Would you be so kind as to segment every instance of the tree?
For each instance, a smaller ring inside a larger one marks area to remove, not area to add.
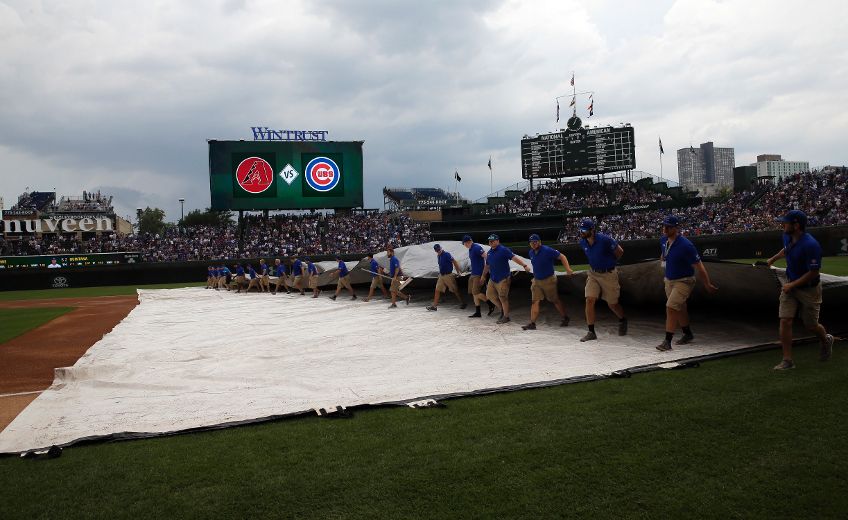
[[[207,207],[203,212],[197,209],[191,211],[186,215],[181,223],[181,227],[206,226],[219,227],[223,227],[232,222],[232,212],[228,211],[214,211]]]
[[[139,220],[139,231],[142,233],[158,234],[162,232],[165,226],[164,221],[165,214],[164,211],[158,208],[154,208],[146,207],[141,213]]]

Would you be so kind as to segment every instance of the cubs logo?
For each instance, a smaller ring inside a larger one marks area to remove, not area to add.
[[[341,177],[340,169],[334,161],[326,157],[316,157],[307,164],[305,171],[305,179],[308,185],[314,190],[320,192],[326,192],[330,191],[338,185]]]
[[[274,174],[270,164],[264,159],[257,157],[250,157],[241,161],[236,170],[236,180],[241,188],[250,193],[257,194],[266,191],[272,184]]]

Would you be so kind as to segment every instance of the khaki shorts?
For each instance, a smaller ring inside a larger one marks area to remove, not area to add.
[[[374,276],[371,281],[371,283],[369,289],[376,289],[383,288],[385,285],[381,276]]]
[[[284,274],[276,278],[276,285],[277,287],[282,286],[286,286],[287,278],[288,277]]]
[[[240,285],[245,283],[245,276],[243,275],[237,275],[235,278],[236,283]]]
[[[510,276],[496,283],[494,281],[490,280],[487,287],[486,295],[490,301],[495,302],[499,299],[504,300],[508,299],[511,280]]]
[[[531,283],[531,296],[533,302],[546,300],[553,303],[559,301],[557,286],[557,278],[555,274],[550,277],[540,280],[534,278]]]
[[[293,281],[292,286],[299,289],[302,288],[302,283],[303,277],[302,275],[296,276],[292,275]]]
[[[667,298],[666,306],[674,310],[680,310],[684,307],[696,284],[696,278],[693,276],[672,280],[664,279],[665,291]]]
[[[455,294],[459,294],[456,277],[453,273],[448,274],[440,275],[437,281],[436,288],[436,292],[444,292],[447,290],[449,290]]]
[[[391,282],[390,287],[390,292],[394,294],[395,293],[399,293],[400,291],[400,281],[398,278],[394,278]]]
[[[318,286],[318,275],[310,275],[308,278],[308,287],[311,289],[316,289]]]
[[[787,293],[781,292],[779,299],[779,318],[793,318],[798,314],[799,308],[801,317],[805,326],[809,328],[813,327],[818,323],[822,298],[822,286],[820,282],[816,287],[797,288]]]
[[[482,276],[476,275],[471,275],[468,282],[468,294],[471,294],[472,296],[476,296],[484,294],[482,286],[479,282]]]
[[[616,270],[606,273],[599,273],[589,270],[584,293],[586,298],[604,299],[608,304],[613,305],[618,303],[620,296],[620,287],[618,271]]]
[[[348,275],[343,277],[340,277],[337,283],[337,288],[346,288],[352,290],[352,287],[350,283]]]

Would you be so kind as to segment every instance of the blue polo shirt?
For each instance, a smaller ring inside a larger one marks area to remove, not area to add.
[[[263,263],[264,264],[260,264],[260,273],[263,275],[267,274],[268,270],[267,265]]]
[[[257,274],[255,270],[251,265],[248,272],[251,279],[256,278]]]
[[[213,269],[209,268],[207,271],[207,276],[210,277],[214,277],[214,273]]]
[[[437,260],[440,274],[443,275],[450,274],[453,270],[453,258],[449,252],[443,250],[441,254],[437,255]]]
[[[220,269],[220,275],[222,276],[226,276],[231,274],[230,270],[225,266]]]
[[[239,264],[236,268],[236,272],[237,276],[243,276],[245,272],[243,267],[240,265]]]
[[[668,238],[664,236],[661,240],[662,258],[666,263],[665,268],[665,278],[672,280],[694,276],[694,269],[692,265],[702,261],[694,245],[684,236],[678,235],[673,242],[671,247],[667,247]]]
[[[503,245],[498,245],[498,247],[489,250],[486,261],[489,266],[489,271],[493,282],[497,283],[505,279],[510,276],[509,260],[515,255],[510,249]]]
[[[529,256],[533,269],[534,278],[540,280],[548,278],[554,275],[554,262],[558,259],[561,254],[558,250],[542,244],[537,252],[531,248],[529,252]]]
[[[285,269],[284,265],[280,264],[281,265],[277,265],[275,270],[275,274],[277,277],[281,277],[285,273]]]
[[[302,274],[302,263],[298,258],[292,265],[292,272],[294,276],[301,276]]]
[[[379,275],[375,274],[379,272],[379,263],[374,259],[373,258],[370,262],[370,271],[372,271],[371,276],[372,279]]]
[[[596,233],[594,243],[590,245],[587,239],[581,239],[579,243],[587,256],[591,269],[597,271],[607,271],[615,268],[617,263],[615,252],[618,246],[617,241],[607,235],[600,233]]]
[[[784,234],[783,239],[787,265],[786,272],[787,276],[790,281],[794,281],[800,278],[809,271],[818,271],[821,269],[822,257],[822,252],[821,247],[817,240],[811,235],[805,232],[796,243],[792,243],[791,236]],[[818,280],[813,279],[811,282],[812,285],[818,284]]]
[[[339,263],[339,277],[341,278],[346,276],[350,273],[349,272],[346,266],[345,262],[340,260]]]
[[[477,276],[481,276],[483,272],[485,264],[484,255],[484,250],[480,244],[474,243],[469,250],[469,258],[471,266],[471,275]]]
[[[400,271],[400,263],[398,258],[394,256],[392,256],[389,262],[389,268],[390,266],[389,275],[390,277],[394,277],[396,273],[396,272]]]
[[[307,263],[307,273],[311,275],[317,275],[318,273],[317,268],[314,263],[311,262],[311,261]]]

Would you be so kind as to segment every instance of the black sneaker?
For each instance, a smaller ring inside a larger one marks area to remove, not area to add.
[[[656,350],[663,352],[667,351],[672,350],[672,346],[670,342],[666,340],[662,340],[664,341],[660,344],[656,346]]]
[[[825,361],[829,360],[832,355],[834,341],[834,337],[830,334],[827,334],[825,342],[821,344],[820,357],[820,361]]]
[[[333,295],[329,297],[331,300],[335,301],[337,297],[336,295]]]
[[[407,294],[406,303],[406,305],[409,305],[412,297],[412,296],[411,292],[408,296]]]
[[[430,305],[431,306],[427,306],[426,309],[428,311],[437,311],[437,307]]]
[[[496,306],[491,302],[487,302],[489,309],[487,315],[488,316],[489,316],[493,313],[496,308]]]
[[[467,317],[470,318],[481,318],[482,316],[480,312],[478,311],[475,312],[475,313]]]
[[[524,326],[522,326],[522,330],[536,330],[536,324],[533,322],[531,322]]]
[[[356,300],[357,298],[358,297],[354,294],[351,298],[351,300]]]
[[[502,317],[498,319],[496,323],[499,324],[503,324],[507,323],[511,321],[509,317],[504,317],[503,315]]]
[[[569,325],[570,321],[570,317],[568,316],[564,316],[561,321],[560,326],[562,327],[566,327]]]
[[[595,340],[597,340],[597,336],[595,332],[593,331],[588,331],[586,335],[580,339],[580,342],[585,342]]]
[[[684,345],[690,343],[694,340],[694,336],[690,334],[686,334],[677,340],[675,342],[676,345]]]
[[[622,319],[624,320],[619,321],[618,331],[618,335],[621,336],[625,336],[627,333],[628,327],[628,323],[626,319]]]
[[[459,308],[462,310],[466,309],[467,308],[467,304],[466,303],[462,303]]]
[[[395,303],[393,303],[387,308],[392,309],[398,308],[397,307],[397,305]]]

